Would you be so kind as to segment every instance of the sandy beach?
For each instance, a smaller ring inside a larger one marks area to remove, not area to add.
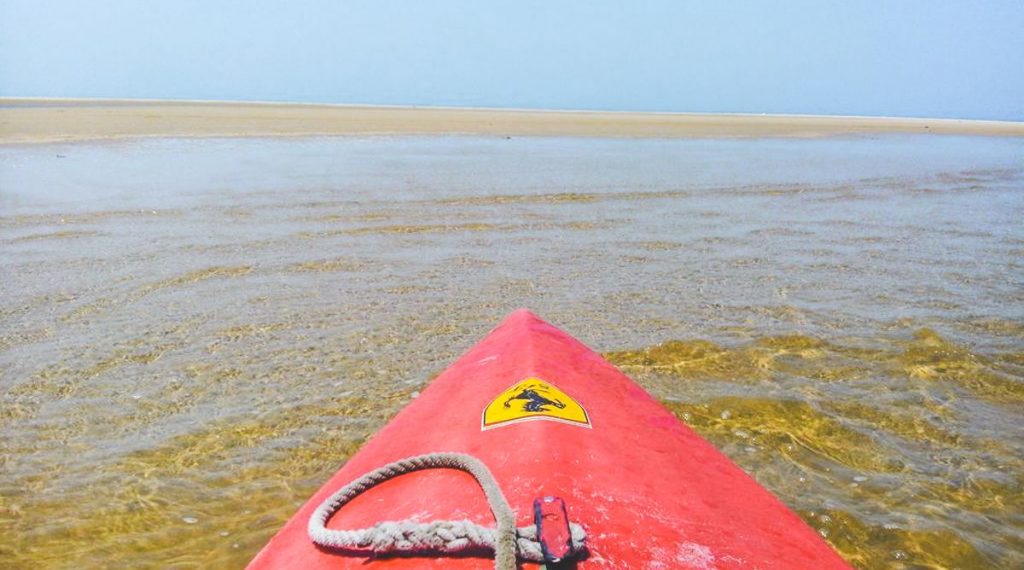
[[[1024,136],[1024,123],[1018,122],[864,117],[553,111],[332,105],[119,100],[21,99],[0,99],[0,144],[21,144],[149,137],[262,137],[403,134],[443,134],[689,138],[812,137],[858,134],[897,133],[929,133],[959,135]]]

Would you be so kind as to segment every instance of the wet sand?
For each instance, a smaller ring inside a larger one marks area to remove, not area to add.
[[[241,568],[293,512],[372,434],[510,310],[526,306],[601,352],[789,505],[858,568],[1024,568],[1024,152],[1024,138],[885,135],[826,138],[661,139],[467,136],[150,139],[0,146],[0,568]]]
[[[586,112],[320,105],[299,104],[92,100],[0,99],[0,144],[24,144],[44,142],[145,137],[207,137],[402,134],[446,134],[689,138],[698,137],[819,137],[852,134],[909,133],[1004,136],[1024,136],[1024,123],[1014,122],[863,117],[649,113]]]

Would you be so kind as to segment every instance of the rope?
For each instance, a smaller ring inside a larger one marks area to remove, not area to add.
[[[308,524],[308,535],[315,544],[324,547],[346,549],[368,549],[377,554],[394,553],[434,553],[451,554],[470,551],[489,550],[495,552],[495,570],[515,570],[517,558],[532,562],[543,562],[544,558],[534,525],[516,529],[514,514],[492,474],[481,461],[470,455],[459,453],[432,453],[413,457],[391,463],[367,473],[328,497],[311,515]],[[474,477],[482,489],[497,523],[497,528],[484,527],[467,520],[420,523],[412,520],[380,522],[369,528],[350,530],[326,529],[326,523],[340,508],[360,494],[385,481],[407,473],[432,468],[447,468],[465,471]],[[585,543],[585,531],[578,524],[570,523],[573,548],[581,552]]]

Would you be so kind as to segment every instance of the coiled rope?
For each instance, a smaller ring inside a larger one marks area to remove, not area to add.
[[[489,550],[495,552],[495,570],[515,570],[517,561],[543,562],[544,558],[535,526],[516,528],[514,514],[490,470],[478,458],[462,453],[432,453],[408,458],[388,464],[363,475],[327,498],[311,515],[308,524],[308,535],[315,544],[329,548],[352,549],[367,549],[376,554],[397,553],[451,554],[470,551]],[[497,528],[483,527],[468,520],[420,522],[410,520],[381,522],[369,528],[346,530],[327,529],[325,524],[339,509],[357,496],[378,484],[404,474],[432,468],[447,468],[461,470],[472,475],[483,490],[497,523]],[[572,546],[577,553],[585,548],[585,532],[579,524],[570,523]]]

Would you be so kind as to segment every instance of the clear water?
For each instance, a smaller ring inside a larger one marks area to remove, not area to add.
[[[832,139],[646,140],[469,137],[153,140],[110,143],[0,147],[0,568],[128,567],[193,568],[242,567],[308,496],[423,385],[513,309],[524,305],[601,351],[784,500],[859,568],[1003,568],[1024,566],[1024,141],[1009,139],[889,136]]]

